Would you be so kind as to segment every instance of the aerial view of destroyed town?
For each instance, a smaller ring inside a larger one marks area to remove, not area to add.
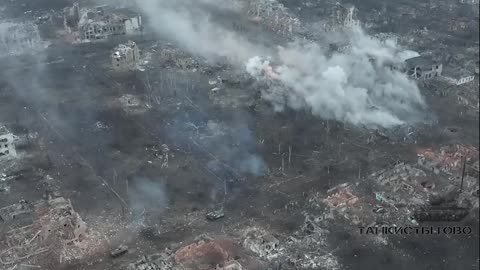
[[[470,270],[479,269],[479,0],[0,0],[0,270],[418,270]]]

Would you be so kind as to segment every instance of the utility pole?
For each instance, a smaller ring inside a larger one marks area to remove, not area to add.
[[[462,175],[461,180],[460,193],[464,192],[463,191],[463,187],[465,174],[466,168],[466,157],[463,157],[463,162]]]

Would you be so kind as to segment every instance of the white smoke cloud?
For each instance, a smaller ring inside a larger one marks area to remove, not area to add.
[[[261,47],[251,43],[233,31],[230,31],[219,23],[215,23],[211,18],[211,13],[206,10],[205,5],[225,10],[234,10],[233,1],[204,0],[198,1],[194,1],[184,0],[180,1],[160,0],[138,0],[137,4],[149,18],[151,27],[157,31],[162,36],[172,39],[185,49],[192,53],[211,59],[221,57],[225,57],[234,62],[240,63],[261,52]]]
[[[162,0],[138,0],[137,4],[149,18],[152,27],[160,34],[173,40],[191,53],[211,59],[226,57],[234,63],[246,63],[247,72],[258,79],[268,81],[271,86],[263,91],[263,98],[271,102],[275,110],[282,110],[286,107],[311,110],[313,114],[326,119],[333,119],[358,125],[390,127],[408,122],[415,121],[419,110],[425,103],[415,83],[399,72],[390,70],[386,65],[399,63],[417,54],[411,51],[400,50],[398,45],[392,40],[380,41],[370,37],[358,28],[349,33],[347,42],[351,45],[347,53],[330,53],[318,45],[294,43],[284,48],[265,48],[258,42],[252,42],[225,27],[211,18],[212,14],[226,10],[230,11],[235,9],[229,0],[227,5],[218,0],[203,0],[199,1],[183,0],[176,1]],[[272,66],[269,60],[257,56],[268,56],[275,55],[272,61],[280,64]],[[209,7],[215,7],[213,12]]]
[[[279,48],[277,58],[279,65],[275,67],[270,66],[270,61],[257,57],[251,58],[246,64],[247,72],[262,80],[270,80],[270,85],[263,92],[263,98],[271,102],[276,110],[282,110],[286,107],[297,109],[307,108],[315,115],[328,119],[332,119],[357,125],[390,127],[415,120],[420,108],[426,106],[416,84],[408,79],[406,75],[390,69],[389,65],[401,63],[411,52],[400,51],[396,44],[390,41],[386,42],[381,42],[368,36],[359,29],[354,29],[350,35],[350,48],[348,52],[331,54],[316,44],[303,44],[295,43],[285,48]]]

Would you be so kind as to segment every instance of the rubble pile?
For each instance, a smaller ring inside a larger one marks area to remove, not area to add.
[[[288,243],[286,254],[289,254],[286,259],[286,263],[296,269],[339,269],[339,264],[336,257],[330,253],[325,252],[326,250],[330,250],[327,242],[327,238],[329,231],[325,229],[327,224],[328,219],[324,216],[315,216],[304,213],[305,219],[303,226],[291,236],[287,238],[286,242]]]
[[[354,196],[351,192],[351,190],[350,186],[346,183],[327,191],[329,192],[326,193],[332,193],[323,201],[330,207],[335,208],[354,204],[358,201],[358,197]],[[337,191],[334,193],[332,192]]]
[[[409,164],[403,163],[399,163],[391,169],[386,169],[372,174],[371,177],[381,188],[382,192],[377,193],[376,200],[394,207],[400,207],[408,205],[422,205],[428,198],[428,193],[432,192],[438,189],[439,180],[433,181],[429,175],[424,171]]]
[[[163,48],[160,53],[160,58],[164,66],[168,68],[177,68],[183,70],[189,70],[198,68],[199,63],[190,55],[185,52],[179,50],[174,48]]]
[[[261,258],[269,261],[282,256],[284,253],[284,248],[280,246],[279,240],[274,236],[262,229],[256,228],[248,228],[245,233],[245,239],[243,243],[244,248],[254,253]]]
[[[99,235],[95,235],[93,232],[87,231],[87,226],[78,213],[75,212],[69,200],[61,197],[46,201],[42,201],[36,204],[34,208],[34,228],[38,229],[43,245],[48,246],[55,254],[59,254],[59,263],[70,263],[75,261],[95,254],[104,248],[102,240]]]
[[[0,264],[9,268],[1,268],[4,269],[12,269],[9,267],[14,267],[18,264],[37,260],[38,256],[49,251],[47,247],[42,246],[38,238],[38,231],[37,233],[33,230],[32,225],[25,226],[9,230],[2,236],[1,240],[2,242],[0,246],[2,251],[0,251]]]
[[[441,172],[445,173],[449,175],[461,174],[463,167],[463,161],[465,160],[466,164],[474,164],[478,159],[479,152],[476,148],[472,146],[462,145],[450,145],[448,146],[444,146],[439,149],[435,150],[428,148],[417,148],[418,164],[432,171],[437,174]]]
[[[183,268],[174,265],[174,263],[170,257],[167,254],[159,253],[158,254],[154,254],[142,257],[141,259],[134,263],[129,264],[126,270],[183,270]]]
[[[105,243],[101,235],[92,231],[87,230],[86,224],[78,214],[74,210],[69,200],[59,197],[54,199],[42,200],[32,204],[25,201],[0,209],[0,218],[2,222],[15,222],[14,228],[5,233],[5,237],[2,237],[0,245],[5,246],[4,252],[0,253],[0,261],[6,265],[11,265],[19,263],[28,263],[51,267],[55,265],[72,263],[80,259],[86,258],[96,254],[105,249]],[[45,256],[38,256],[43,253]]]
[[[367,224],[372,221],[371,211],[369,211],[370,207],[365,200],[360,200],[357,196],[353,194],[353,186],[347,183],[345,183],[331,189],[327,191],[327,197],[321,201],[328,206],[333,215],[330,216],[330,218],[334,218],[339,215],[345,219],[356,225],[363,224]]]

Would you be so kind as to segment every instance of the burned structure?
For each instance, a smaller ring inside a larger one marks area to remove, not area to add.
[[[107,39],[112,36],[121,35],[132,35],[141,34],[143,30],[142,21],[142,17],[137,14],[133,14],[127,10],[117,9],[113,9],[106,5],[98,6],[93,9],[80,8],[77,2],[71,7],[64,9],[64,25],[66,33],[76,33],[79,39],[84,42]]]
[[[360,25],[360,21],[358,19],[358,10],[355,6],[337,3],[336,4],[333,9],[333,28],[348,29]]]
[[[121,44],[114,48],[113,52],[111,56],[112,64],[113,69],[120,71],[131,70],[135,69],[139,60],[139,55],[140,53],[138,47],[135,42],[129,40],[127,44]]]
[[[404,69],[408,75],[416,79],[422,80],[426,80],[441,76],[442,75],[443,65],[435,61],[431,57],[425,56],[418,56],[406,60],[404,64]]]
[[[63,25],[65,30],[70,34],[73,30],[78,28],[78,25],[80,21],[80,8],[78,3],[74,3],[72,7],[66,7],[63,11],[64,14],[63,19]]]

